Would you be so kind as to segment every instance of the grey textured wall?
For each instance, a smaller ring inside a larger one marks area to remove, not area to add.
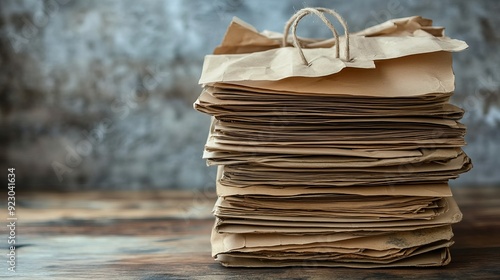
[[[179,0],[121,1],[88,1],[66,0],[34,1],[1,0],[0,5],[0,95],[1,117],[0,156],[2,168],[16,166],[18,185],[29,189],[152,188],[208,188],[214,185],[214,170],[207,167],[200,157],[207,132],[209,118],[192,110],[192,104],[201,89],[197,84],[204,55],[211,52],[221,39],[232,16],[237,16],[261,29],[280,31],[287,18],[303,6],[322,6],[334,8],[344,15],[354,31],[387,19],[415,15],[420,15],[434,19],[436,25],[446,26],[449,36],[467,41],[470,50],[455,55],[455,71],[457,78],[457,90],[453,102],[468,110],[464,121],[469,127],[467,151],[476,167],[457,181],[455,185],[477,183],[500,184],[500,178],[500,68],[500,31],[500,1],[406,1],[400,0],[378,1],[270,1],[232,0],[183,1]],[[314,28],[314,21],[300,26],[302,36],[329,37],[327,28]]]

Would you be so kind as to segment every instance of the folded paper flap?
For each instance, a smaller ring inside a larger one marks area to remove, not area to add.
[[[259,33],[253,26],[236,17],[234,17],[227,30],[221,45],[215,48],[214,54],[226,54],[247,53],[267,50],[272,48],[276,48],[280,47],[280,41],[271,39],[264,35]]]
[[[364,36],[401,36],[402,33],[406,36],[412,36],[416,31],[421,30],[427,31],[428,30],[438,30],[441,32],[433,32],[429,34],[438,37],[444,36],[443,32],[444,28],[440,27],[436,27],[432,26],[432,20],[424,18],[420,16],[413,16],[404,18],[392,19],[385,22],[365,29],[354,34]]]
[[[445,51],[450,52],[463,50],[468,46],[465,42],[445,37],[423,36],[405,36],[405,33],[397,33],[400,35],[367,37],[350,34],[351,61],[345,61],[335,57],[333,48],[303,48],[304,53],[311,65],[304,65],[296,48],[292,47],[280,47],[277,40],[268,38],[237,20],[232,22],[228,30],[221,46],[217,48],[214,55],[206,55],[203,70],[199,83],[204,84],[219,82],[225,82],[251,80],[269,80],[274,81],[292,77],[321,77],[331,75],[339,72],[346,67],[355,68],[375,68],[373,61],[391,59],[418,54]],[[345,48],[345,37],[340,37],[340,48]]]
[[[346,67],[363,68],[374,68],[375,64],[371,60],[361,59],[356,59],[352,62],[345,62],[340,59],[334,57],[334,53],[333,49],[304,49],[304,53],[312,62],[311,67],[304,65],[296,49],[292,47],[283,47],[261,52],[257,52],[246,54],[216,55],[207,55],[204,60],[202,75],[199,82],[201,84],[220,82],[242,81],[249,80],[268,80],[272,81],[279,80],[291,77],[319,77],[337,73]]]

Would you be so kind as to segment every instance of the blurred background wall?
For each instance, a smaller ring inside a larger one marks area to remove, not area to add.
[[[474,169],[454,182],[454,186],[475,183],[500,185],[500,30],[500,1],[407,1],[399,0],[377,1],[329,1],[203,0],[93,1],[61,0],[37,1],[1,0],[0,5],[0,106],[1,112],[0,159],[2,168],[15,167],[18,188],[37,190],[172,188],[200,189],[213,187],[215,170],[206,167],[201,155],[208,129],[209,117],[194,111],[191,106],[200,91],[198,81],[204,56],[219,43],[232,16],[237,16],[263,30],[281,31],[286,20],[297,10],[305,6],[322,6],[334,8],[344,16],[353,31],[394,18],[416,15],[432,18],[435,25],[445,26],[447,36],[467,41],[470,47],[467,51],[455,54],[456,92],[452,102],[468,110],[464,121],[469,126],[466,151],[474,161]],[[313,20],[300,25],[300,35],[312,37],[329,37],[329,31]]]

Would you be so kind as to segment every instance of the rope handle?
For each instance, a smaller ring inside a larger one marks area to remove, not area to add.
[[[335,28],[329,20],[325,17],[324,13],[327,13],[333,16],[340,22],[343,27],[345,32],[346,42],[345,52],[344,56],[345,61],[350,61],[349,34],[348,27],[346,21],[342,17],[342,16],[335,11],[331,9],[324,8],[318,7],[320,8],[304,8],[295,13],[287,22],[285,25],[282,42],[282,46],[285,47],[287,44],[287,39],[290,28],[292,28],[293,44],[299,51],[301,58],[305,65],[309,66],[310,64],[307,60],[300,45],[299,40],[297,36],[296,31],[297,26],[301,19],[310,14],[314,14],[318,16],[327,26],[332,32],[335,40],[335,58],[340,58],[340,42],[338,34]]]

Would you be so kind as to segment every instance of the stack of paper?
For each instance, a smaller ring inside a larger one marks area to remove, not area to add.
[[[344,63],[337,72],[326,74],[322,67],[312,68],[327,55],[313,53],[319,45],[332,45],[329,41],[316,42],[304,53],[314,61],[310,67],[301,65],[292,47],[280,48],[273,32],[258,33],[251,27],[237,19],[232,22],[221,46],[216,49],[215,55],[207,56],[201,81],[204,87],[201,95],[194,105],[197,110],[214,116],[204,154],[209,165],[218,165],[217,190],[219,197],[214,208],[216,220],[212,236],[212,255],[225,266],[299,266],[304,265],[366,267],[405,266],[440,266],[450,262],[449,248],[453,243],[451,225],[462,218],[447,183],[472,167],[470,160],[463,151],[465,128],[459,121],[464,111],[448,103],[454,88],[451,53],[465,48],[465,43],[442,36],[442,29],[431,27],[431,21],[417,17],[388,21],[351,37],[351,49],[354,54],[354,61]],[[277,60],[284,51],[290,51],[290,61]],[[378,46],[372,54],[367,54],[374,46]],[[330,48],[318,48],[324,52]]]

